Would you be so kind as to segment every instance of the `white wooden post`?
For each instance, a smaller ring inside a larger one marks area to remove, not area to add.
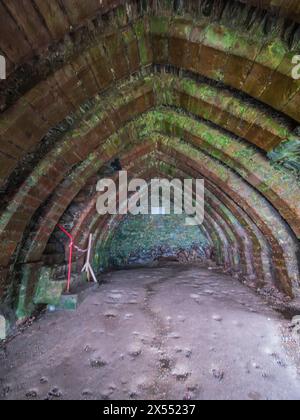
[[[86,262],[82,270],[83,273],[85,271],[87,274],[88,279],[90,282],[90,274],[92,277],[94,282],[97,283],[97,280],[91,265],[90,262],[91,255],[92,241],[92,234],[90,234],[89,238],[89,242],[87,256]]]

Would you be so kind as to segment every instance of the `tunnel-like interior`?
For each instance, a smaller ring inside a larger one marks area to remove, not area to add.
[[[59,226],[72,235],[74,247],[71,266],[72,278],[71,291],[81,282],[89,239],[92,233],[92,266],[99,281],[111,271],[170,263],[182,268],[197,267],[225,273],[263,297],[269,304],[287,314],[300,314],[299,262],[300,214],[300,79],[296,70],[300,51],[300,6],[298,1],[220,0],[48,0],[3,0],[0,4],[0,52],[6,63],[6,78],[0,82],[0,309],[6,323],[6,335],[14,331],[15,325],[27,320],[47,305],[53,306],[65,292],[70,242]],[[96,186],[100,179],[118,180],[119,171],[127,171],[129,180],[139,178],[149,182],[154,178],[172,180],[205,179],[205,216],[201,226],[186,226],[183,215],[100,215],[96,208],[99,195]]]

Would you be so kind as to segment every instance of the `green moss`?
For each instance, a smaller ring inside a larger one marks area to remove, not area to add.
[[[276,69],[280,64],[288,51],[286,47],[283,42],[279,39],[275,39],[264,48],[262,50],[258,56],[256,60],[259,63],[267,67],[272,69]]]
[[[170,25],[170,31],[172,35],[172,36],[183,39],[189,39],[190,34],[192,29],[192,22],[184,19],[175,17]]]
[[[53,269],[46,267],[44,267],[41,271],[34,298],[33,300],[35,304],[47,304],[55,306],[59,304],[62,293],[66,286],[66,282],[56,281],[51,281]]]
[[[56,305],[55,306],[56,310],[61,311],[74,311],[77,309],[79,302],[78,295],[62,295],[58,304]]]
[[[300,139],[295,137],[293,138],[291,137],[290,139],[283,143],[275,149],[273,151],[269,152],[268,156],[272,161],[273,163],[282,165],[287,168],[296,173],[294,174],[300,175]]]
[[[128,45],[136,40],[135,34],[131,28],[128,28],[122,32],[123,39],[125,43],[126,44]]]
[[[23,319],[31,315],[34,310],[34,306],[33,302],[28,302],[27,298],[28,278],[23,278],[19,289],[18,304],[17,302],[16,315],[17,319]]]
[[[170,23],[169,19],[165,17],[161,17],[153,16],[150,20],[150,30],[152,34],[159,35],[167,35]]]
[[[205,256],[205,249],[210,245],[202,230],[197,226],[190,227],[185,224],[186,215],[172,215],[156,216],[148,215],[126,216],[113,234],[106,243],[105,247],[100,246],[97,252],[97,257],[96,262],[100,264],[101,270],[105,266],[123,267],[127,265],[140,263],[144,264],[153,261],[155,257],[164,256],[174,256],[183,250],[189,251],[197,247],[199,255]]]
[[[121,5],[120,6],[116,8],[116,14],[119,25],[123,26],[126,25],[127,21],[127,17],[126,10],[125,6]]]
[[[222,51],[226,51],[230,50],[237,41],[238,40],[238,36],[237,32],[224,27],[224,26],[212,24],[207,27],[205,39],[204,44],[220,50]]]
[[[141,64],[144,65],[150,64],[151,60],[151,53],[150,48],[147,42],[147,36],[145,30],[145,25],[143,20],[140,20],[134,24],[134,28],[138,42]]]

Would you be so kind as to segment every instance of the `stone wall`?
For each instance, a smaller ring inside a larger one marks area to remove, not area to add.
[[[0,150],[0,303],[15,309],[20,305],[27,307],[21,313],[30,313],[42,267],[66,262],[68,243],[56,232],[58,222],[70,229],[78,246],[85,249],[89,234],[93,233],[97,245],[106,242],[123,218],[98,216],[95,206],[97,196],[89,181],[118,158],[131,177],[204,178],[207,186],[205,230],[214,245],[217,263],[237,273],[248,285],[261,292],[278,295],[287,302],[300,299],[299,276],[300,203],[299,166],[300,81],[292,78],[292,59],[300,50],[299,9],[297,1],[155,0],[146,1],[132,0],[87,1],[63,0],[12,0],[0,4],[0,51],[7,59],[7,80],[1,81]],[[76,270],[80,271],[81,257],[75,253]]]
[[[117,229],[106,243],[104,247],[99,247],[96,252],[94,261],[95,267],[98,272],[110,268],[119,268],[134,265],[140,265],[147,264],[162,259],[169,259],[182,262],[197,261],[206,261],[212,253],[212,246],[205,235],[198,226],[187,226],[185,223],[185,215],[151,215],[127,216],[120,224]]]

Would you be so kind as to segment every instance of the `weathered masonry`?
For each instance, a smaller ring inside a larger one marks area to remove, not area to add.
[[[73,234],[77,247],[85,248],[91,232],[94,238],[94,267],[96,272],[112,265],[121,257],[121,265],[161,254],[183,253],[188,261],[191,254],[214,260],[244,283],[283,307],[300,308],[299,267],[300,208],[300,81],[293,78],[293,57],[300,54],[300,1],[152,0],[92,0],[81,2],[74,0],[8,0],[0,3],[0,54],[6,58],[6,79],[0,81],[0,307],[7,319],[26,318],[41,304],[50,303],[49,292],[59,296],[63,289],[60,279],[67,265],[68,243],[57,227],[59,223]],[[166,239],[163,244],[154,241],[155,231],[148,218],[141,218],[130,226],[135,247],[116,249],[122,238],[126,242],[126,220],[121,217],[100,217],[96,211],[96,182],[102,177],[116,177],[116,172],[111,165],[117,159],[132,178],[204,178],[206,183],[206,219],[199,232],[173,229],[174,220],[161,227]],[[73,273],[80,272],[83,261],[80,251],[74,251]],[[168,250],[165,243],[177,240],[181,245]],[[137,232],[147,230],[147,244]],[[110,248],[116,258],[107,258]],[[172,228],[174,234],[171,239],[167,232]]]

